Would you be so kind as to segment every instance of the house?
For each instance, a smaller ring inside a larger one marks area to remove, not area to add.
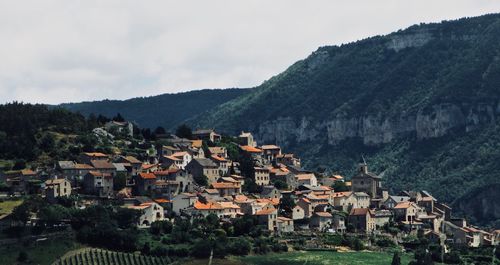
[[[61,179],[50,179],[46,181],[45,182],[45,195],[47,200],[51,202],[53,202],[59,197],[67,197],[71,195],[71,191],[72,191],[70,182],[63,178]]]
[[[124,206],[127,208],[141,211],[141,215],[139,219],[139,221],[137,225],[139,228],[147,228],[151,226],[151,224],[157,221],[161,221],[164,220],[164,211],[163,207],[159,204],[155,202],[145,202],[147,203],[142,203],[138,205],[132,205]]]
[[[176,213],[176,214],[180,214],[182,210],[184,210],[192,206],[198,198],[196,194],[194,193],[190,193],[184,192],[186,193],[181,193],[172,198],[172,211]]]
[[[397,204],[401,202],[405,202],[410,200],[410,197],[408,196],[392,196],[391,194],[385,202],[383,202],[383,206],[388,209],[393,209]]]
[[[139,194],[144,195],[148,194],[151,195],[156,188],[157,176],[153,173],[139,173],[137,177],[136,185],[137,191]]]
[[[225,176],[229,174],[230,167],[231,165],[231,161],[223,157],[216,155],[211,155],[211,159],[214,163],[218,165],[219,173],[220,176]]]
[[[79,157],[79,161],[82,163],[87,164],[91,164],[91,161],[94,160],[103,160],[107,161],[109,157],[108,156],[108,155],[98,152],[84,152],[86,153],[82,153]]]
[[[335,211],[332,211],[333,218],[332,229],[334,229],[335,232],[339,233],[343,233],[346,231],[345,216],[341,212],[337,211],[333,210]]]
[[[448,221],[444,221],[444,232],[451,237],[448,237],[447,240],[449,243],[462,245],[466,245],[468,241],[467,239],[467,235],[468,231],[463,227],[459,226]]]
[[[255,175],[255,183],[258,185],[262,186],[269,185],[270,183],[269,169],[268,168],[258,167],[254,167]]]
[[[385,210],[379,209],[381,210],[375,210],[374,214],[374,218],[375,224],[377,228],[381,228],[385,226],[386,224],[390,223],[393,217],[393,215],[391,211],[389,210]]]
[[[306,217],[305,214],[305,210],[301,206],[297,205],[292,209],[292,218],[293,220],[297,220],[304,219]]]
[[[257,144],[254,140],[253,135],[249,132],[244,132],[242,131],[240,135],[239,134],[238,139],[242,145],[250,146],[252,147],[256,147],[257,145]]]
[[[247,145],[244,145],[240,146],[240,149],[245,152],[249,153],[254,159],[259,157],[262,156],[263,152],[262,150],[253,146]]]
[[[260,195],[261,198],[280,199],[281,197],[280,191],[274,186],[270,185],[268,185],[262,187],[262,191]]]
[[[236,195],[241,193],[241,184],[238,182],[215,182],[211,184],[212,188],[216,189],[218,192],[219,196],[223,197]]]
[[[315,212],[312,216],[310,222],[310,227],[311,229],[315,229],[321,231],[325,231],[331,227],[333,222],[333,217],[331,213],[327,212]]]
[[[420,211],[420,207],[415,203],[410,201],[405,201],[399,203],[393,208],[395,221],[402,221],[410,223],[415,222],[417,218]]]
[[[208,177],[208,183],[210,184],[216,182],[219,177],[220,177],[219,172],[219,166],[211,160],[206,158],[194,158],[186,167],[186,169],[189,174],[193,175],[193,178],[200,178],[204,176]]]
[[[111,174],[113,177],[116,173],[116,169],[114,165],[110,162],[106,160],[91,160],[90,163],[95,170],[98,171]]]
[[[364,192],[353,192],[352,196],[355,198],[353,207],[356,208],[368,208],[370,205],[370,196]]]
[[[95,195],[101,197],[113,197],[113,177],[110,173],[106,173],[98,171],[91,171],[84,176],[84,189],[86,193]]]
[[[296,180],[298,185],[303,185],[318,186],[318,184],[316,176],[312,173],[307,173],[303,174],[296,174],[295,177]]]
[[[223,214],[222,218],[234,218],[238,217],[242,215],[242,212],[240,206],[231,201],[221,201],[219,203],[223,209]]]
[[[357,204],[356,199],[353,195],[352,197],[352,192],[348,191],[350,192],[334,192],[332,195],[333,203],[332,203],[335,208],[342,211],[348,212],[353,208],[357,208],[353,205]]]
[[[192,136],[200,140],[209,141],[214,142],[212,143],[219,142],[221,139],[221,135],[217,134],[213,129],[201,129],[193,131]]]
[[[199,194],[203,197],[208,200],[213,201],[219,201],[222,199],[218,190],[216,189],[210,188],[206,188]]]
[[[175,165],[177,168],[184,169],[189,163],[193,159],[192,155],[185,151],[181,151],[183,152],[177,152],[172,154],[172,155],[167,156],[163,156],[159,159],[162,165],[162,167],[167,168],[171,166],[171,165]]]
[[[246,195],[239,194],[237,195],[233,195],[233,202],[240,207],[242,213],[245,214],[251,215],[255,213],[254,210],[254,206],[255,200],[253,199],[248,198]]]
[[[274,231],[277,226],[277,209],[273,206],[269,204],[263,208],[255,213],[255,216],[257,216],[258,222],[259,225],[263,225],[270,231]]]
[[[219,203],[211,201],[203,202],[202,202],[198,200],[194,203],[193,207],[193,211],[194,213],[205,217],[211,214],[215,214],[216,215],[220,218],[222,218],[224,214],[224,210],[223,208]]]
[[[224,158],[228,158],[227,153],[227,149],[224,147],[208,147],[208,151],[209,150],[211,155],[213,156],[213,155]]]
[[[281,148],[275,145],[262,145],[261,148],[263,152],[264,157],[269,161],[275,161],[277,156],[280,155],[281,155]]]
[[[357,232],[364,232],[368,233],[372,232],[376,230],[376,228],[373,211],[367,208],[353,208],[349,214],[348,219],[349,224],[352,226],[356,233]]]
[[[131,174],[132,176],[137,174],[141,168],[142,165],[142,161],[141,161],[136,158],[132,156],[120,156],[116,161],[116,163],[122,163],[125,165],[129,164],[126,167],[130,176]]]
[[[74,185],[76,185],[78,181],[82,179],[85,174],[94,169],[91,165],[84,164],[80,164],[73,161],[58,161],[56,165],[56,169],[60,174],[61,172],[62,177],[69,179],[73,182]]]
[[[368,171],[368,167],[365,161],[359,165],[358,174],[353,177],[351,181],[352,183],[352,191],[357,192],[364,192],[368,194],[372,198],[378,198],[382,196],[381,177],[373,173]]]
[[[301,162],[299,158],[296,158],[294,154],[280,154],[276,156],[276,162],[282,164],[286,165],[299,167],[301,166]]]
[[[294,223],[293,219],[288,218],[280,216],[278,217],[277,218],[277,231],[279,234],[293,232],[294,230]]]
[[[125,122],[127,121],[122,122],[116,121],[110,121],[106,123],[105,122],[104,128],[108,131],[112,133],[114,131],[125,134],[131,137],[133,137],[133,124],[130,122]]]
[[[313,213],[314,207],[310,200],[307,198],[302,198],[298,200],[297,205],[298,206],[302,208],[304,212],[304,218],[309,218],[311,217]]]

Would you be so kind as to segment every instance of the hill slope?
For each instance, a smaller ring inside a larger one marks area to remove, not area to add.
[[[218,105],[247,93],[248,89],[206,89],[204,90],[192,91],[183,93],[169,94],[164,94],[156,96],[148,97],[135,98],[127,100],[108,100],[88,102],[60,104],[60,106],[69,110],[87,115],[93,113],[97,115],[101,114],[108,117],[112,117],[118,113],[122,114],[126,119],[137,122],[142,127],[147,127],[154,128],[157,126],[162,126],[168,129],[173,128],[181,123],[185,120],[211,109]]]
[[[367,155],[374,171],[385,171],[386,184],[394,189],[411,188],[424,188],[450,202],[477,186],[499,181],[498,164],[500,139],[497,135],[500,110],[500,15],[495,14],[446,22],[418,25],[384,36],[378,36],[340,46],[321,47],[307,58],[296,63],[283,72],[246,94],[219,106],[208,114],[191,120],[194,127],[209,126],[231,133],[247,130],[253,132],[261,143],[278,143],[302,155],[308,168],[323,167],[349,175],[361,153]]]

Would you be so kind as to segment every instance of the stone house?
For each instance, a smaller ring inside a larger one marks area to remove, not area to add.
[[[352,225],[356,233],[357,232],[361,232],[370,233],[376,230],[376,227],[374,217],[374,212],[371,210],[367,208],[353,208],[350,213],[348,217],[348,221],[350,225]]]
[[[278,199],[282,198],[281,197],[281,194],[279,190],[274,186],[270,185],[266,186],[264,186],[262,187],[262,191],[260,195],[261,198]]]
[[[260,186],[270,185],[270,179],[269,170],[268,168],[258,167],[254,167],[255,175],[255,183]]]
[[[321,231],[325,231],[330,228],[331,228],[333,221],[333,217],[331,213],[327,212],[315,212],[312,216],[310,222],[310,227],[311,229],[315,229]]]
[[[172,200],[172,211],[176,213],[176,214],[180,214],[182,210],[184,210],[192,206],[198,199],[197,195],[194,193],[190,193],[184,192],[186,193],[181,193],[175,196]]]
[[[71,183],[67,180],[63,178],[59,179],[50,179],[46,181],[45,182],[45,193],[46,199],[50,202],[55,202],[55,200],[59,197],[67,197],[71,195]]]
[[[84,189],[86,193],[96,195],[100,197],[112,197],[114,193],[113,192],[113,177],[110,173],[106,173],[97,171],[91,171],[84,176]]]
[[[281,217],[277,217],[277,231],[279,234],[293,232],[294,230],[294,223],[293,219],[288,218],[280,216]]]
[[[219,166],[211,160],[209,159],[203,158],[201,159],[195,158],[186,166],[186,170],[189,174],[193,175],[193,179],[194,178],[205,176],[208,178],[208,183],[210,184],[216,182],[219,177],[220,177],[219,172]]]
[[[200,140],[209,141],[214,142],[212,143],[219,142],[221,139],[221,135],[217,134],[213,129],[201,129],[193,131],[193,137],[194,137]]]
[[[239,134],[238,139],[242,145],[250,146],[252,147],[256,147],[257,145],[257,144],[254,140],[253,135],[249,132],[244,132],[242,131],[240,135]]]
[[[141,211],[141,215],[139,219],[139,221],[137,225],[139,228],[146,228],[150,227],[153,222],[160,221],[164,220],[164,210],[162,206],[155,202],[145,202],[147,203],[142,203],[138,205],[132,205],[124,206],[127,208]]]
[[[157,176],[153,173],[139,173],[139,175],[137,175],[136,187],[138,194],[143,195],[149,194],[150,196],[156,189]]]
[[[264,158],[268,161],[275,161],[277,156],[280,155],[281,155],[281,149],[279,146],[273,145],[262,145],[261,148],[263,152]]]
[[[260,210],[255,213],[255,217],[256,215],[258,220],[259,225],[263,225],[270,231],[275,231],[276,228],[277,230],[277,209],[271,205],[267,205],[267,206]]]

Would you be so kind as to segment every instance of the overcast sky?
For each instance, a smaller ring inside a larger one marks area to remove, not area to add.
[[[37,103],[58,103],[105,99],[122,99],[207,88],[253,87],[284,70],[294,62],[307,56],[320,46],[342,44],[375,35],[384,34],[421,22],[433,22],[500,11],[500,1],[496,0],[413,0],[320,1],[270,0],[128,1],[104,1],[36,0],[32,1],[0,0],[0,103],[18,101]]]

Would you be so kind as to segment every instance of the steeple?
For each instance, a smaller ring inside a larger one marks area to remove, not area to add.
[[[368,167],[366,162],[364,156],[361,156],[361,159],[359,163],[359,172],[365,174],[369,173],[368,172]]]

